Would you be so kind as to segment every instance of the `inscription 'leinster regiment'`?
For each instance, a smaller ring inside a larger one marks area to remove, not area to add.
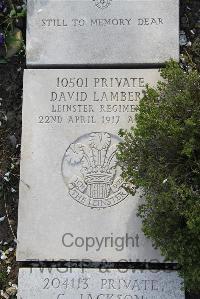
[[[67,184],[70,196],[77,201],[82,204],[92,208],[104,208],[112,206],[118,203],[127,197],[127,193],[123,188],[123,180],[117,175],[116,162],[116,158],[115,156],[117,148],[117,137],[105,132],[96,132],[88,135],[84,136],[70,145],[66,152],[62,163],[64,180]],[[70,166],[80,169],[81,176],[79,175],[75,175],[71,178],[67,179],[66,171]],[[112,139],[116,142],[112,144]]]

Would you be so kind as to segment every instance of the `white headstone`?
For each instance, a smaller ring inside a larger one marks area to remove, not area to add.
[[[110,64],[158,64],[163,63],[171,58],[179,60],[179,0],[84,0],[28,0],[27,35],[27,63],[29,66],[40,65],[78,65],[82,64],[86,65],[97,64],[101,65]]]
[[[136,262],[163,262],[159,252],[153,249],[151,242],[145,238],[141,230],[141,221],[136,215],[138,204],[142,200],[138,191],[133,198],[124,190],[119,167],[116,168],[116,146],[120,140],[118,133],[120,128],[129,128],[135,124],[135,109],[147,83],[154,85],[161,78],[158,70],[125,69],[121,70],[83,70],[25,70],[24,81],[23,124],[20,192],[17,260],[52,260],[89,259],[95,261],[107,260],[116,262],[122,260]]]
[[[177,272],[172,272],[158,271],[157,273],[147,270],[134,270],[118,269],[112,270],[104,269],[100,270],[96,269],[69,269],[65,268],[59,269],[25,269],[20,269],[19,276],[19,284],[18,299],[36,299],[91,299],[185,299],[184,293],[181,289],[182,280],[177,276]]]

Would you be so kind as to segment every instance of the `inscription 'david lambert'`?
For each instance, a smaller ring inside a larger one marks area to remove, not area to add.
[[[65,27],[72,26],[76,27],[91,26],[93,27],[98,26],[102,27],[103,26],[129,26],[133,25],[144,26],[150,26],[155,25],[157,26],[165,24],[163,18],[158,17],[154,18],[154,17],[150,18],[142,17],[137,19],[129,18],[111,18],[105,19],[107,18],[101,19],[92,19],[88,20],[84,19],[73,19],[69,21],[65,19],[54,18],[50,18],[42,19],[41,22],[42,27]]]
[[[134,119],[134,113],[138,102],[144,95],[144,89],[147,83],[143,77],[97,77],[92,79],[79,77],[57,77],[55,87],[50,92],[49,102],[50,104],[48,114],[38,116],[38,121],[40,124],[57,123],[61,123],[65,122],[68,124],[96,124],[97,122],[96,116],[101,115],[101,124],[111,124],[115,125],[119,123],[121,118],[120,114],[127,113],[127,123],[133,123]],[[88,89],[93,90],[88,94]],[[87,102],[90,98],[90,103]]]

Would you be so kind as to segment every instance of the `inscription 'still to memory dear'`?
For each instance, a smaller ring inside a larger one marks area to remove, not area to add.
[[[94,19],[90,19],[90,21],[83,19],[77,18],[70,21],[65,20],[67,19],[62,19],[56,18],[58,19],[50,18],[46,18],[41,20],[41,26],[49,28],[50,27],[58,27],[56,28],[63,27],[70,27],[68,26],[81,27],[87,26],[96,27],[101,27],[110,26],[114,27],[123,26],[129,26],[133,25],[140,26],[160,26],[164,24],[164,19],[159,17],[155,18],[150,18],[144,17],[142,18],[135,19],[131,18],[124,18]]]

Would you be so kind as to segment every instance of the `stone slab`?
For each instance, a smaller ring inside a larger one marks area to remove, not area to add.
[[[157,250],[153,249],[151,242],[145,238],[141,230],[141,222],[136,216],[138,205],[141,201],[139,192],[133,197],[128,195],[123,188],[120,176],[120,170],[116,165],[116,146],[120,140],[118,133],[121,128],[129,128],[135,124],[135,109],[143,93],[144,87],[148,83],[154,86],[160,77],[159,70],[124,69],[117,70],[101,69],[69,69],[67,70],[25,70],[24,77],[23,124],[21,166],[20,200],[19,205],[18,243],[17,259],[22,261],[31,260],[56,260],[87,259],[98,262],[104,259],[110,262],[126,261],[135,262],[159,262],[164,261]]]
[[[27,44],[26,48],[27,58],[27,63],[29,66],[40,65],[82,65],[138,64],[157,64],[164,63],[171,58],[179,60],[179,0],[84,0],[28,0],[27,33]]]
[[[101,269],[69,269],[65,268],[59,269],[30,269],[20,269],[18,287],[19,285],[18,295],[18,299],[69,299],[151,299],[181,299],[185,298],[184,293],[181,289],[182,280],[178,277],[177,272],[169,272],[161,271],[154,273],[148,270],[133,270],[119,269],[115,270]]]

